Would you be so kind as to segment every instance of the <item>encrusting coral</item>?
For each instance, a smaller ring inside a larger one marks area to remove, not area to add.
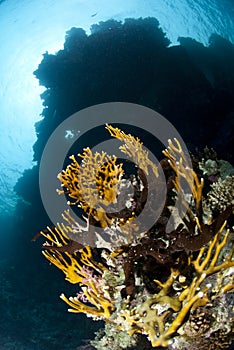
[[[158,220],[149,228],[143,231],[133,222],[143,210],[149,195],[146,175],[150,174],[160,182],[158,169],[150,159],[140,140],[108,124],[106,128],[112,136],[120,140],[124,144],[119,148],[134,162],[137,171],[133,174],[125,173],[124,164],[118,164],[116,156],[109,156],[105,152],[93,154],[88,147],[80,156],[81,162],[71,155],[72,163],[58,175],[64,189],[58,192],[68,195],[68,205],[77,205],[85,211],[87,225],[82,227],[68,211],[62,214],[64,221],[53,229],[48,228],[40,233],[47,239],[43,247],[43,254],[50,262],[63,271],[66,279],[71,283],[78,285],[76,297],[67,298],[63,293],[60,298],[70,306],[69,312],[82,312],[96,320],[104,320],[108,325],[106,329],[106,341],[94,340],[93,345],[98,349],[111,349],[111,336],[107,334],[113,328],[120,333],[121,343],[119,349],[128,347],[136,343],[138,334],[147,336],[152,347],[167,347],[171,349],[183,349],[193,344],[193,349],[200,349],[202,337],[207,335],[208,331],[204,326],[199,333],[190,329],[196,317],[209,323],[209,335],[215,339],[213,348],[221,349],[233,339],[232,317],[224,328],[222,322],[215,321],[207,310],[214,308],[218,312],[219,304],[229,308],[225,298],[234,294],[234,268],[232,234],[229,223],[233,205],[228,203],[211,215],[213,207],[206,213],[207,201],[203,194],[204,181],[189,165],[187,158],[178,140],[169,140],[168,146],[163,153],[165,157],[161,162],[166,178],[168,187],[166,204]],[[174,215],[175,227],[169,233],[166,229],[169,217],[173,211],[172,203],[177,200],[180,204],[181,212],[184,211],[184,217],[178,210]],[[80,234],[95,237],[96,247],[83,244],[79,240]],[[108,212],[108,206],[114,203],[122,204],[121,210]],[[103,237],[96,231],[97,227],[103,231]],[[151,216],[156,209],[152,206]]]

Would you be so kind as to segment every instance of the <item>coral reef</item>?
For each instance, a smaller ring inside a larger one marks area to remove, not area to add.
[[[225,205],[216,207],[214,213],[212,204],[207,211],[210,199],[205,198],[203,192],[205,178],[200,177],[189,165],[188,158],[177,139],[168,141],[168,146],[163,153],[165,157],[160,163],[164,171],[167,183],[167,201],[159,218],[152,227],[143,229],[133,222],[141,214],[147,201],[151,204],[152,193],[148,193],[147,174],[155,184],[155,192],[159,191],[161,182],[157,167],[150,159],[140,140],[108,124],[106,128],[111,135],[122,142],[120,150],[129,156],[135,164],[135,174],[127,174],[124,163],[119,164],[115,156],[109,156],[105,152],[93,154],[88,147],[79,155],[80,163],[75,157],[71,156],[72,163],[58,175],[62,185],[62,192],[67,196],[69,205],[80,206],[86,216],[86,225],[82,227],[68,210],[61,215],[65,221],[53,229],[48,228],[40,233],[46,238],[43,248],[43,254],[50,262],[63,271],[65,277],[70,283],[77,284],[77,295],[69,298],[62,294],[60,298],[69,305],[69,312],[84,313],[95,320],[104,320],[107,324],[104,332],[91,344],[98,349],[122,349],[136,345],[139,336],[146,336],[153,348],[167,347],[171,349],[205,349],[208,337],[210,342],[206,349],[223,349],[233,340],[233,311],[230,306],[234,291],[234,253],[232,230],[229,224],[234,204],[224,199]],[[174,218],[174,228],[168,232],[167,223],[172,214]],[[119,204],[120,210],[108,212],[109,205]],[[180,204],[179,209],[173,212],[173,205],[177,200]],[[88,243],[93,241],[94,245],[85,245],[83,238],[86,234]],[[152,201],[151,216],[157,211]],[[216,182],[216,193],[223,183]],[[229,193],[234,188],[231,180]],[[129,192],[130,184],[134,190]],[[221,190],[225,197],[226,191]]]
[[[234,175],[230,175],[232,176],[228,176],[223,180],[220,178],[215,182],[211,185],[211,189],[208,194],[207,198],[208,206],[210,206],[213,210],[220,211],[224,211],[227,207],[231,205],[234,206]]]

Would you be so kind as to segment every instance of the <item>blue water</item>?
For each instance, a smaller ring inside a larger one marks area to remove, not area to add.
[[[118,20],[122,20],[127,17],[134,18],[152,16],[158,19],[162,28],[166,33],[172,44],[176,44],[179,36],[185,37],[189,36],[207,45],[210,34],[216,33],[234,42],[234,13],[232,1],[225,0],[221,1],[215,0],[204,1],[182,0],[160,0],[154,1],[130,0],[126,1],[116,0],[93,0],[89,1],[75,0],[66,1],[62,0],[47,0],[43,1],[31,0],[6,0],[0,3],[0,27],[2,32],[0,46],[0,145],[1,149],[0,156],[1,169],[0,174],[0,213],[4,215],[13,213],[17,197],[13,189],[14,185],[25,169],[30,168],[33,163],[33,155],[32,146],[36,139],[34,124],[40,117],[42,105],[39,95],[43,90],[39,85],[32,73],[37,67],[42,58],[42,54],[47,51],[53,53],[63,47],[65,32],[73,26],[82,27],[89,33],[90,25],[111,18]]]

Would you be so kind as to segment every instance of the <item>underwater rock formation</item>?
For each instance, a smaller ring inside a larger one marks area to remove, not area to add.
[[[206,179],[197,174],[195,170],[189,166],[188,159],[177,140],[168,140],[168,146],[163,152],[165,157],[160,163],[165,172],[168,187],[166,204],[159,218],[151,227],[144,230],[134,222],[144,209],[146,202],[151,200],[146,175],[150,174],[153,179],[160,182],[159,173],[155,164],[150,160],[139,139],[107,124],[106,128],[112,136],[123,142],[119,149],[130,156],[135,164],[142,164],[140,169],[137,165],[135,174],[128,174],[124,169],[124,163],[118,163],[115,156],[109,156],[105,152],[93,154],[88,147],[79,157],[71,156],[71,164],[58,175],[62,186],[58,193],[67,195],[69,206],[79,206],[84,212],[86,225],[81,226],[69,211],[62,213],[63,222],[53,229],[49,227],[40,233],[47,239],[43,246],[43,254],[50,262],[63,271],[66,280],[77,286],[77,295],[69,298],[62,293],[61,299],[69,305],[69,311],[75,313],[84,313],[95,320],[103,320],[107,323],[105,329],[91,344],[97,349],[123,349],[137,346],[141,336],[146,337],[152,348],[185,349],[224,349],[233,339],[234,258],[233,233],[229,223],[233,208],[233,203],[226,203],[225,207],[213,208],[203,191]],[[119,212],[108,212],[108,206],[119,201],[123,207]],[[174,217],[174,230],[167,232],[168,219],[173,212]],[[182,216],[180,210],[173,211],[173,205],[178,199],[186,214]],[[93,245],[85,245],[83,238],[86,234],[88,243],[93,236]],[[134,186],[134,192],[128,193],[127,189],[130,183]],[[158,208],[152,207],[151,216]],[[125,190],[127,195],[124,200],[122,194]]]
[[[232,154],[228,151],[234,147],[232,134],[234,109],[234,85],[233,70],[234,54],[233,45],[226,40],[216,35],[212,36],[210,43],[207,47],[189,38],[180,38],[180,45],[172,46],[155,18],[131,19],[120,22],[112,20],[93,25],[90,36],[82,28],[73,28],[66,34],[64,47],[55,54],[45,53],[42,60],[34,74],[39,81],[46,89],[41,96],[43,103],[42,119],[36,124],[37,141],[34,145],[34,159],[36,163],[33,169],[28,170],[19,180],[16,187],[17,194],[33,205],[24,209],[22,204],[19,209],[19,216],[24,216],[27,223],[27,216],[33,216],[34,220],[48,221],[46,214],[40,202],[40,195],[38,185],[39,164],[43,150],[49,137],[58,125],[72,114],[86,107],[96,104],[117,101],[125,101],[139,104],[152,108],[167,118],[178,130],[191,149],[198,145],[201,149],[207,145],[216,149],[220,158],[232,159]],[[87,144],[91,146],[87,138],[81,148]]]

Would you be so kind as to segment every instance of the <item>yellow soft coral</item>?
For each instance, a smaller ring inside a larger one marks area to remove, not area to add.
[[[72,163],[58,175],[58,177],[62,184],[63,190],[58,190],[58,194],[66,193],[70,198],[69,205],[74,205],[78,204],[87,214],[93,216],[95,220],[99,221],[103,227],[108,226],[112,221],[106,216],[104,207],[111,203],[115,203],[116,201],[118,189],[118,184],[123,174],[122,164],[116,164],[117,158],[114,156],[108,156],[105,152],[93,154],[90,148],[85,148],[83,154],[78,155],[82,160],[81,165],[76,159],[74,155],[70,156]]]
[[[48,226],[46,234],[43,230],[41,233],[47,240],[43,247],[43,254],[49,262],[59,268],[65,275],[66,280],[73,284],[80,284],[85,298],[93,306],[89,306],[84,302],[80,301],[77,297],[66,298],[63,293],[60,298],[73,308],[68,310],[71,312],[83,312],[94,317],[100,317],[109,318],[112,310],[114,309],[114,303],[102,287],[101,280],[101,276],[107,268],[102,263],[95,261],[90,246],[75,250],[76,246],[72,248],[72,244],[76,244],[76,242],[71,241],[67,234],[70,230],[70,225],[58,224],[59,225],[52,230]],[[69,217],[71,221],[72,217],[67,212],[65,218]],[[93,272],[97,273],[95,277],[93,277]],[[72,249],[72,253],[68,251]]]
[[[148,176],[149,172],[149,171],[153,172],[156,177],[158,177],[158,169],[156,165],[149,159],[148,151],[143,149],[143,144],[140,140],[139,138],[136,138],[130,134],[126,134],[121,130],[112,126],[107,124],[105,128],[109,131],[110,135],[118,139],[123,142],[123,145],[119,147],[122,152],[129,156],[132,161],[139,167],[145,171]]]
[[[183,190],[184,186],[182,184],[182,180],[186,181],[191,190],[192,196],[195,202],[196,209],[199,210],[201,204],[202,198],[202,191],[204,184],[204,179],[199,180],[197,175],[188,162],[189,156],[184,153],[178,140],[175,138],[173,144],[172,140],[168,140],[168,147],[162,153],[169,159],[169,163],[171,167],[176,173],[176,177],[174,181],[175,188],[179,199],[181,200],[182,204],[188,211],[188,205],[185,201]]]
[[[81,248],[80,245],[75,242],[70,240],[69,236],[67,234],[69,231],[70,225],[58,224],[58,226],[54,228],[54,232],[51,228],[47,227],[48,233],[41,231],[41,233],[47,240],[43,246],[43,254],[46,258],[48,260],[63,272],[65,275],[66,280],[73,284],[80,283],[86,275],[83,269],[83,265],[87,266],[92,268],[99,273],[103,273],[106,268],[102,264],[95,261],[92,255],[91,248],[87,246],[88,247]],[[73,244],[76,247],[72,247]]]
[[[76,313],[84,313],[89,316],[91,316],[96,319],[101,318],[106,320],[110,318],[111,314],[115,308],[114,303],[102,289],[101,282],[99,287],[98,282],[94,282],[88,279],[81,288],[84,297],[86,297],[86,301],[80,301],[78,297],[69,297],[69,299],[63,294],[60,295],[61,299],[67,303],[71,308],[68,309],[69,312]],[[87,306],[86,302],[90,303],[93,306]]]

